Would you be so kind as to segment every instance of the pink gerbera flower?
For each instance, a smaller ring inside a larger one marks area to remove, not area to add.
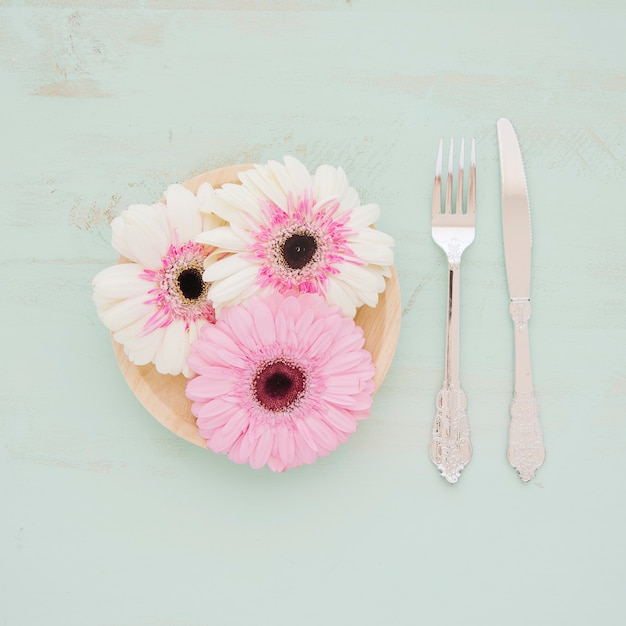
[[[196,339],[201,326],[215,321],[215,312],[207,296],[209,286],[202,278],[205,259],[212,249],[194,241],[202,230],[223,222],[215,216],[211,216],[207,210],[208,200],[214,192],[210,185],[203,184],[196,195],[180,185],[170,185],[165,194],[165,202],[152,205],[132,205],[111,223],[113,247],[130,262],[117,264],[100,272],[93,280],[93,297],[101,320],[113,333],[114,339],[123,345],[128,359],[139,366],[154,362],[158,373],[192,375],[186,362],[190,344]]]
[[[207,259],[204,279],[211,283],[209,297],[218,309],[244,301],[252,295],[269,291],[319,293],[331,304],[338,305],[346,315],[353,318],[360,305],[376,306],[379,293],[385,289],[385,277],[390,275],[390,267],[393,262],[393,238],[371,227],[381,213],[377,204],[361,205],[356,190],[349,186],[343,169],[322,164],[312,176],[301,162],[286,156],[284,165],[274,161],[239,174],[240,184],[227,184],[217,191],[209,209],[230,223],[220,228],[206,230],[196,240],[216,247],[216,252]]]
[[[186,390],[201,435],[213,451],[228,455],[231,460],[258,468],[267,464],[275,472],[313,462],[333,450],[357,428],[357,421],[367,416],[372,402],[374,367],[369,352],[363,349],[364,339],[362,330],[350,319],[343,316],[337,307],[329,307],[321,296],[314,294],[284,296],[277,292],[264,297],[254,297],[246,304],[223,309],[220,319],[213,325],[204,326],[198,339],[191,347],[188,364],[197,375],[188,382]]]

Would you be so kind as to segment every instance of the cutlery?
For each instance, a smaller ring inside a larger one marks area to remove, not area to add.
[[[445,252],[448,262],[448,286],[446,342],[443,385],[436,399],[437,414],[434,421],[430,449],[430,457],[441,473],[451,484],[456,483],[463,469],[471,459],[472,451],[466,408],[467,401],[460,384],[459,340],[460,302],[460,266],[462,253],[473,242],[475,235],[476,197],[476,175],[475,140],[472,140],[466,205],[463,213],[464,177],[464,140],[461,141],[458,173],[456,183],[456,199],[454,212],[452,206],[453,184],[453,163],[454,141],[450,140],[450,145],[444,206],[442,212],[442,167],[443,139],[439,144],[432,199],[432,238]]]
[[[510,314],[514,324],[515,350],[515,374],[514,393],[510,408],[511,417],[507,458],[524,482],[530,481],[545,458],[545,451],[537,404],[534,393],[531,370],[528,323],[531,315],[530,288],[531,268],[531,247],[532,243],[530,213],[525,173],[519,144],[511,122],[505,118],[500,118],[497,123],[501,175],[503,236],[506,268],[510,299]]]

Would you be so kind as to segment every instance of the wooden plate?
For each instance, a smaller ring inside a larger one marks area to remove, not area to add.
[[[114,351],[122,373],[134,394],[151,415],[163,425],[178,436],[202,447],[206,447],[206,441],[199,435],[194,417],[191,412],[191,403],[185,396],[186,379],[182,374],[178,376],[163,375],[158,373],[153,364],[138,366],[129,361],[121,344],[113,341]],[[369,351],[376,366],[375,385],[378,390],[389,369],[398,340],[400,326],[401,306],[399,284],[395,270],[392,266],[392,276],[387,279],[386,289],[379,297],[379,304],[374,308],[363,306],[357,311],[355,322],[363,329],[365,337],[365,348]],[[188,181],[183,185],[195,193],[203,182],[210,182],[215,189],[226,183],[238,183],[237,173],[253,167],[250,165],[237,165],[210,171]]]

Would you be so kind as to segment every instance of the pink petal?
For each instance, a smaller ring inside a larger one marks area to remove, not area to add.
[[[316,460],[317,456],[316,450],[312,449],[307,440],[300,429],[296,429],[293,434],[295,449],[295,453],[294,462],[288,466],[291,467],[295,467],[300,464],[311,464]]]
[[[200,431],[204,430],[208,430],[212,431],[216,429],[221,428],[228,422],[230,413],[224,413],[210,414],[205,416],[197,417],[197,425]]]
[[[293,434],[291,430],[287,428],[278,428],[276,435],[277,446],[279,455],[285,466],[290,466],[294,459],[295,455],[295,444]]]
[[[247,457],[243,457],[241,453],[241,444],[245,434],[241,434],[237,440],[232,444],[231,448],[228,453],[228,458],[234,462],[240,464],[247,463]]]
[[[298,320],[302,314],[300,306],[299,299],[293,296],[290,296],[285,299],[280,307],[280,309],[288,319]]]
[[[317,452],[318,448],[318,443],[316,439],[315,432],[311,430],[304,418],[302,418],[297,421],[297,432],[302,440],[306,443],[306,445],[314,451]],[[296,433],[294,433],[294,438],[296,437]]]
[[[316,438],[316,441],[320,442],[325,448],[332,450],[336,448],[339,442],[336,432],[319,418],[311,416],[303,418],[307,425],[314,434]]]
[[[273,315],[268,306],[262,300],[257,299],[251,307],[251,314],[260,340],[263,345],[272,345],[276,340],[276,332]]]
[[[263,430],[257,442],[255,447],[252,451],[250,457],[250,465],[255,469],[259,469],[266,464],[271,452],[273,443],[273,434],[271,428],[267,427],[263,429]]]
[[[221,322],[227,323],[229,327],[237,330],[237,339],[245,348],[250,353],[255,353],[258,349],[258,342],[254,334],[250,330],[253,326],[253,319],[249,311],[243,306],[235,306],[225,308],[222,313]]]
[[[286,342],[290,325],[293,326],[292,320],[288,320],[282,310],[279,310],[276,314],[275,320],[276,336],[276,340],[280,345],[284,345]]]
[[[324,365],[324,374],[328,376],[346,372],[345,373],[352,376],[354,373],[353,367],[354,368],[363,362],[367,363],[371,363],[371,358],[368,353],[360,351],[356,352],[337,353]]]
[[[228,420],[221,429],[217,430],[211,439],[210,443],[213,450],[218,453],[227,452],[238,438],[240,437],[247,425],[247,416],[242,410]]]
[[[214,324],[208,324],[203,327],[201,338],[194,343],[194,352],[203,358],[207,363],[216,365],[225,364],[230,366],[243,368],[247,365],[247,361],[241,353],[237,342],[233,336],[222,329],[222,325],[218,323]]]
[[[353,413],[345,409],[331,405],[325,405],[323,415],[323,420],[327,423],[336,431],[340,431],[346,433],[351,433],[357,430],[357,422]]]
[[[248,461],[255,447],[258,437],[253,429],[249,428],[245,434],[241,442],[240,447],[240,453],[241,457]]]
[[[340,407],[346,407],[352,410],[361,410],[369,408],[372,403],[372,394],[367,392],[361,392],[357,394],[349,395],[343,395],[326,391],[324,396],[326,401],[331,404],[334,404]]]
[[[283,472],[286,468],[285,463],[278,457],[272,455],[267,459],[267,464],[273,472]]]

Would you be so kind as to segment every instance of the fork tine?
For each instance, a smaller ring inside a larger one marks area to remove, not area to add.
[[[456,206],[455,213],[460,216],[463,212],[463,194],[464,172],[464,139],[461,139],[461,144],[459,158],[459,165],[457,185]]]
[[[436,165],[432,199],[432,216],[441,215],[441,187],[442,165],[442,161],[443,139],[440,140]]]
[[[451,215],[452,211],[452,187],[453,165],[453,156],[454,142],[452,138],[450,141],[450,146],[448,164],[448,170],[446,187],[445,202],[445,214]]]
[[[472,140],[470,155],[470,167],[468,188],[467,207],[467,214],[471,215],[475,215],[476,211],[476,165],[475,142],[475,137]]]

